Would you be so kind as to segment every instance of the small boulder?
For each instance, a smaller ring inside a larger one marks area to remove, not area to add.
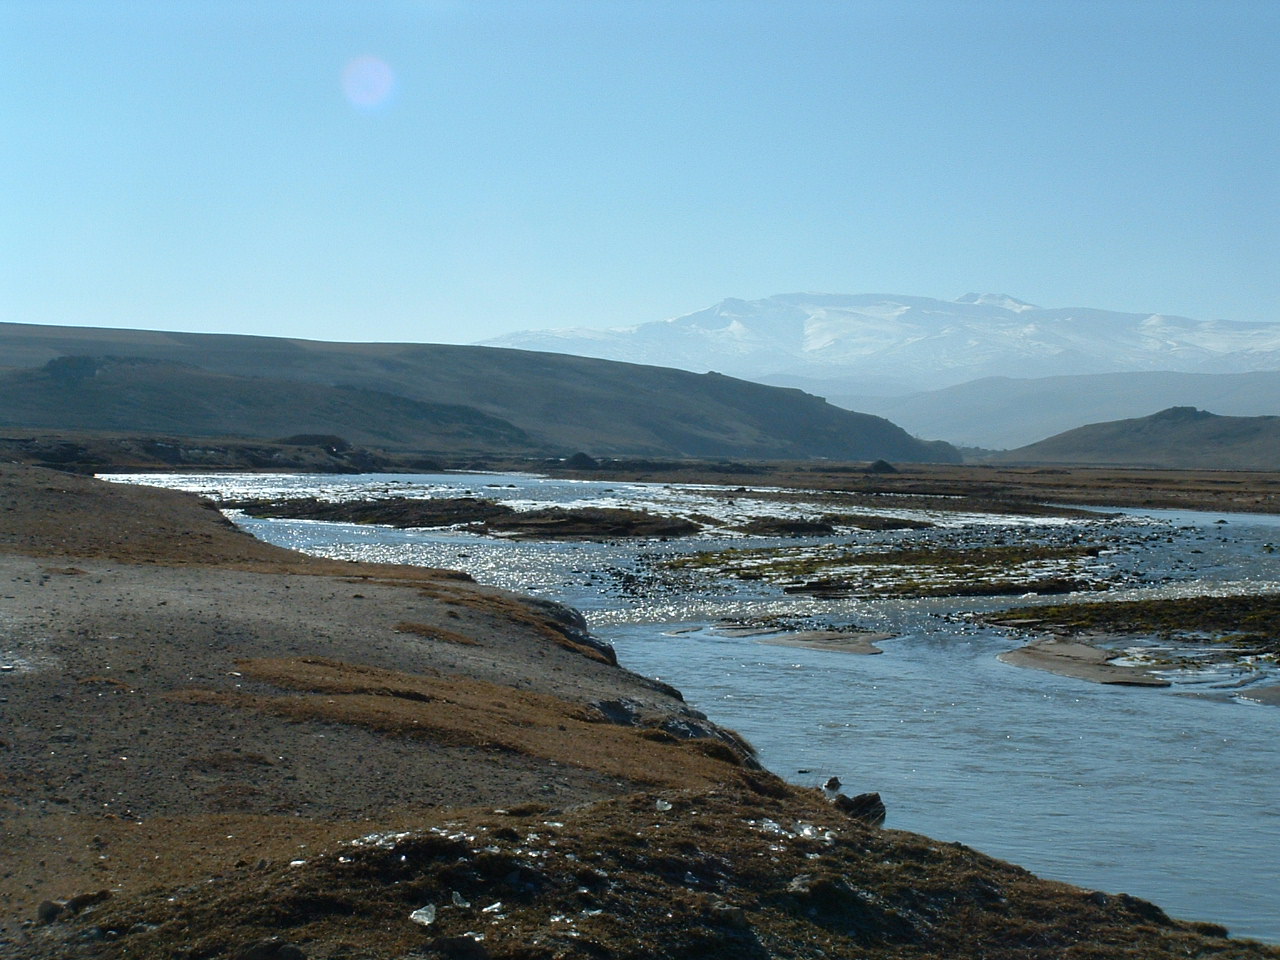
[[[585,452],[578,452],[564,460],[564,467],[569,469],[578,470],[594,470],[599,469],[600,463]]]
[[[64,904],[56,901],[48,900],[44,900],[37,906],[37,922],[42,925],[46,925],[52,923],[60,917],[66,909]]]
[[[450,960],[489,960],[491,954],[483,943],[470,936],[464,936],[441,937],[434,939],[428,946],[432,953],[437,954]]]
[[[94,892],[81,894],[67,900],[64,905],[68,911],[75,914],[110,899],[111,895],[110,891],[105,889]]]
[[[737,929],[747,929],[749,925],[749,920],[745,911],[742,907],[721,901],[718,901],[711,906],[708,911],[712,921],[716,923],[721,924]]]
[[[305,952],[299,946],[287,942],[278,937],[271,937],[241,947],[238,951],[232,954],[232,960],[307,960]]]
[[[861,794],[851,798],[843,794],[837,794],[832,803],[841,811],[853,819],[861,821],[870,826],[877,827],[882,825],[886,816],[886,809],[879,794],[874,792]]]

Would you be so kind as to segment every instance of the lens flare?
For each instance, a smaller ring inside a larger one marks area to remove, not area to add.
[[[342,72],[342,87],[345,97],[352,105],[362,109],[374,109],[383,105],[389,98],[394,90],[395,80],[393,71],[385,61],[373,56],[360,56],[347,63]]]

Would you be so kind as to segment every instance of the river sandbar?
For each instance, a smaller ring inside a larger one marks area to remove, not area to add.
[[[805,631],[774,636],[760,637],[757,642],[765,644],[864,655],[880,654],[885,652],[875,644],[895,638],[893,634],[872,632],[844,633],[832,631]]]
[[[1085,643],[1055,639],[1043,639],[999,655],[998,659],[1010,665],[1043,670],[1051,673],[1104,684],[1162,687],[1170,686],[1170,681],[1156,675],[1146,668],[1112,663],[1120,654]]]

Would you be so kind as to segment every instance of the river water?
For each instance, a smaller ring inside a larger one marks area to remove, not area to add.
[[[529,543],[450,531],[236,517],[238,523],[264,540],[335,558],[414,563],[463,569],[485,582],[566,602],[585,612],[596,635],[613,643],[623,666],[678,686],[691,704],[750,739],[766,766],[794,782],[815,785],[836,774],[848,793],[878,791],[888,807],[887,826],[960,842],[1054,879],[1153,900],[1175,916],[1224,923],[1234,935],[1280,942],[1280,708],[1251,702],[1250,691],[1280,681],[1272,665],[1169,672],[1167,689],[1104,686],[1003,664],[995,658],[1024,640],[973,620],[972,613],[1035,602],[1037,598],[831,599],[786,595],[774,584],[671,572],[662,563],[675,555],[734,546],[805,546],[817,540],[705,537],[642,543]],[[844,539],[869,544],[925,539],[948,544],[1028,540],[1099,543],[1098,572],[1113,598],[1280,591],[1280,517],[1152,511],[1089,519],[1044,519],[898,510],[888,501],[882,512],[936,523],[930,532],[849,533]],[[109,478],[180,488],[223,498],[258,496],[487,496],[516,506],[596,504],[737,519],[804,508],[755,499],[749,490],[730,501],[699,487],[553,480],[527,475],[449,475],[434,476],[138,475]],[[774,646],[723,629],[723,622],[773,616],[799,626],[866,628],[894,635],[874,657]]]

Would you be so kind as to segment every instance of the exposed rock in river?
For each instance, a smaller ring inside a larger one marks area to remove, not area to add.
[[[666,517],[642,511],[612,508],[552,508],[512,513],[487,520],[482,525],[485,532],[503,534],[521,539],[604,539],[642,537],[652,538],[685,536],[698,532],[701,528],[696,522],[678,517]]]
[[[231,502],[224,505],[241,509],[253,517],[264,517],[383,524],[400,528],[452,526],[471,523],[473,530],[521,539],[546,539],[551,540],[679,537],[699,532],[700,524],[681,517],[669,517],[631,509],[586,507],[578,508],[553,507],[521,512],[495,500],[471,497],[425,499],[393,498],[333,502],[307,498]]]
[[[255,500],[231,502],[223,505],[241,509],[251,516],[262,517],[387,525],[401,528],[449,526],[466,523],[476,523],[513,514],[513,509],[494,500],[472,497],[426,499],[397,497],[371,500],[327,501],[309,497],[277,500]]]

